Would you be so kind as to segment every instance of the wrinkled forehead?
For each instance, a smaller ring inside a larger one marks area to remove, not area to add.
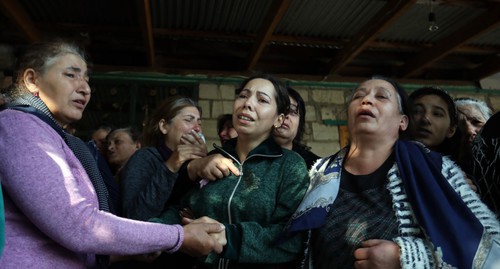
[[[473,117],[481,119],[484,119],[484,117],[482,113],[478,107],[474,105],[470,104],[465,105],[457,106],[457,109],[459,113],[467,117]]]
[[[392,84],[384,80],[380,79],[371,79],[362,83],[355,88],[354,92],[361,91],[379,90],[386,91],[392,94],[392,95],[396,95],[398,94],[396,90]]]

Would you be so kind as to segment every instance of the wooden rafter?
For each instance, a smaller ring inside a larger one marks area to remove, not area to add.
[[[262,30],[258,34],[254,45],[248,57],[247,61],[246,70],[253,70],[262,53],[271,38],[274,31],[277,26],[286,12],[292,0],[274,0],[260,29]]]
[[[29,42],[35,42],[40,41],[41,35],[36,28],[33,23],[31,19],[24,9],[19,3],[18,1],[14,0],[0,0],[0,7],[5,14],[9,17],[11,21],[24,35]]]
[[[413,6],[416,0],[407,0],[403,1],[399,0],[391,0],[370,20],[364,26],[360,28],[359,32],[353,37],[349,43],[345,45],[345,48],[330,61],[328,69],[328,74],[333,74],[337,72],[365,49],[370,46],[370,43],[382,32],[398,19],[399,17],[403,15],[406,10]]]
[[[500,58],[499,56],[495,56],[490,59],[486,62],[482,64],[482,65],[471,70],[469,75],[470,79],[475,80],[477,81],[492,75],[498,72],[500,72]]]
[[[494,28],[500,25],[499,15],[500,13],[500,4],[479,15],[472,21],[440,41],[434,46],[425,50],[406,62],[404,66],[400,70],[400,76],[407,78],[412,76],[441,59],[454,50],[462,45],[475,38],[490,31]]]
[[[152,22],[150,4],[150,0],[138,0],[139,14],[139,18],[141,29],[145,42],[147,62],[150,67],[154,67],[155,63],[155,53],[154,42]]]

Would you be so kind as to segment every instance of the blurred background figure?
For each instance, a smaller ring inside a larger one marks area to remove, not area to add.
[[[110,132],[107,137],[107,159],[110,166],[116,178],[116,176],[129,159],[137,150],[141,148],[140,135],[138,131],[131,127],[115,129]]]
[[[109,125],[103,124],[97,127],[93,133],[92,131],[91,139],[95,144],[100,153],[104,156],[106,155],[107,147],[107,136],[111,131],[113,128]]]
[[[283,147],[296,152],[304,159],[309,170],[316,160],[320,158],[319,156],[311,152],[310,148],[303,144],[302,140],[305,133],[305,117],[306,113],[304,100],[296,90],[290,87],[287,87],[290,100],[290,107],[282,125],[279,127],[274,129],[273,134],[276,142]]]
[[[5,94],[7,90],[7,88],[13,84],[13,71],[11,70],[4,70],[3,72],[3,76],[2,83],[0,86],[0,107],[6,103],[7,103],[7,95]]]
[[[221,144],[222,145],[229,140],[238,136],[237,132],[236,131],[233,126],[232,118],[232,114],[223,114],[218,117],[217,122],[217,129]]]

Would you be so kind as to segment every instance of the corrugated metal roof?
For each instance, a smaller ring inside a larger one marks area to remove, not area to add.
[[[492,55],[500,55],[500,23],[490,14],[499,8],[500,2],[492,0],[463,1],[445,0],[438,1],[416,0],[237,0],[154,0],[132,1],[110,0],[46,0],[42,1],[20,0],[9,0],[0,2],[2,9],[0,16],[0,41],[14,46],[47,37],[56,36],[74,38],[83,44],[96,60],[95,68],[102,66],[118,70],[130,68],[159,72],[224,72],[231,74],[260,70],[291,75],[324,77],[332,74],[357,77],[369,71],[376,73],[385,72],[392,76],[406,78],[463,79],[463,75],[459,77],[443,68],[449,60],[454,66],[456,62],[451,57],[461,57],[463,62],[486,63],[482,69],[472,70],[468,63],[454,68],[462,68],[462,74],[470,74],[470,79],[478,79],[500,69],[491,63]],[[428,18],[431,8],[430,1],[439,27],[437,31],[430,32]],[[461,36],[463,31],[471,25],[478,25],[480,35]],[[400,74],[401,67],[406,65],[406,72]],[[437,55],[429,48],[439,48]],[[388,66],[381,70],[381,63]],[[148,7],[140,6],[149,3]]]

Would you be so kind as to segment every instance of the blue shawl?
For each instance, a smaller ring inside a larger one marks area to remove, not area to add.
[[[479,246],[483,231],[483,226],[447,181],[441,173],[442,159],[440,154],[429,150],[413,142],[405,141],[397,141],[395,145],[396,161],[406,192],[418,222],[425,234],[435,247],[441,249],[444,262],[456,268],[472,268],[475,255]],[[340,182],[340,177],[337,173],[341,171],[343,158],[349,148],[345,148],[329,158],[324,158],[316,164],[311,172],[311,183],[304,199],[285,229],[285,237],[300,231],[314,229],[322,226],[331,207],[338,193]],[[323,170],[323,174],[316,172]]]

